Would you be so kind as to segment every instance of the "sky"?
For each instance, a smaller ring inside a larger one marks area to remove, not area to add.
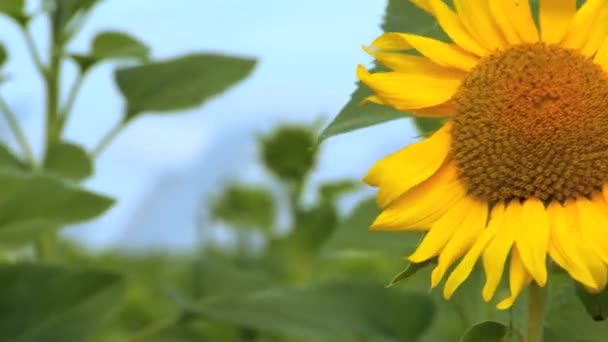
[[[207,154],[221,153],[223,138],[238,132],[251,137],[261,131],[268,131],[279,122],[297,122],[310,123],[322,117],[327,123],[347,101],[354,87],[356,64],[370,64],[371,59],[362,51],[361,46],[370,43],[380,32],[379,26],[386,3],[382,0],[353,1],[349,0],[258,0],[254,1],[234,0],[104,0],[95,10],[87,23],[69,47],[72,52],[87,52],[91,38],[97,33],[106,30],[121,30],[137,37],[151,47],[153,58],[162,59],[192,52],[216,52],[256,58],[258,63],[251,77],[221,96],[196,109],[184,112],[158,115],[146,115],[129,125],[97,161],[95,176],[85,184],[90,189],[111,195],[119,200],[117,206],[101,219],[79,228],[75,235],[92,243],[108,244],[134,213],[139,203],[161,174],[188,170]],[[328,140],[323,147],[317,179],[361,177],[374,160],[412,141],[416,133],[405,119]],[[91,149],[105,133],[121,116],[123,101],[113,82],[112,71],[115,65],[105,64],[96,69],[86,80],[74,109],[73,119],[67,127],[65,138]],[[0,20],[0,26],[4,32],[0,39],[10,50],[8,69],[11,79],[0,91],[19,115],[37,153],[41,151],[43,126],[42,115],[43,101],[37,100],[43,91],[40,79],[36,74],[19,33],[8,20]],[[38,45],[46,49],[46,22],[37,19],[31,27]],[[75,74],[74,66],[68,63],[65,67],[64,94]],[[36,1],[29,1],[30,9],[35,10]]]

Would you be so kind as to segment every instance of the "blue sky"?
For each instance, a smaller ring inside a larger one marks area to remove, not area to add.
[[[186,169],[207,153],[216,153],[222,137],[236,131],[250,132],[267,131],[279,122],[311,122],[322,116],[327,120],[338,112],[354,88],[356,64],[369,63],[371,59],[360,49],[380,33],[379,25],[386,1],[316,0],[301,1],[269,0],[246,1],[242,0],[105,0],[98,6],[93,15],[69,48],[73,51],[86,52],[91,37],[103,30],[123,30],[139,38],[150,46],[154,57],[166,58],[194,51],[210,51],[254,57],[260,61],[251,78],[201,108],[179,114],[159,116],[148,115],[131,124],[98,160],[96,176],[86,184],[91,188],[118,197],[119,205],[102,220],[108,233],[126,221],[142,195],[160,174]],[[360,177],[375,159],[411,141],[415,135],[407,121],[400,121],[332,139],[324,145],[318,178]],[[104,65],[94,71],[87,80],[75,108],[74,119],[67,128],[66,138],[90,149],[120,117],[123,102],[112,81],[112,65]],[[0,38],[10,48],[11,56],[8,67],[13,80],[0,90],[15,110],[21,115],[28,134],[40,150],[42,131],[42,101],[36,101],[42,89],[18,32],[4,19],[0,23],[4,31]],[[45,23],[40,20],[34,23],[33,30],[40,47],[45,45]],[[66,64],[65,89],[74,75],[74,66]]]

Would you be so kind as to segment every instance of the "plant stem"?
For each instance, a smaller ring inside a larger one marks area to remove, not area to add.
[[[3,114],[9,125],[12,132],[21,148],[25,158],[32,167],[35,167],[36,161],[31,148],[25,135],[19,124],[16,114],[13,112],[3,97],[0,96],[0,110]]]
[[[531,284],[529,287],[528,306],[527,331],[526,342],[542,342],[543,338],[543,326],[545,313],[546,297],[547,288],[542,288],[535,284]]]
[[[62,132],[70,116],[73,111],[73,108],[77,98],[77,96],[84,80],[86,73],[82,72],[79,72],[69,92],[67,100],[63,108],[61,109],[60,114],[58,126],[58,131]]]
[[[95,159],[99,157],[109,145],[112,141],[122,130],[125,126],[125,121],[121,121],[117,124],[109,131],[105,135],[91,153],[91,158]]]
[[[33,38],[27,27],[22,26],[20,25],[25,41],[27,48],[31,56],[36,67],[42,76],[42,77],[47,78],[48,72],[41,59],[40,54],[36,46]]]

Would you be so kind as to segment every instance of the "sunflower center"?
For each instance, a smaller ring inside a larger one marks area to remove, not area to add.
[[[562,200],[589,195],[608,181],[608,76],[600,67],[576,51],[552,45],[537,43],[516,46],[482,59],[465,79],[453,99],[456,108],[452,133],[454,159],[472,194],[489,201],[536,197],[546,200]]]

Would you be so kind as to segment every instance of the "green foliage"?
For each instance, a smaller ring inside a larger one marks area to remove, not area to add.
[[[372,103],[360,104],[364,99],[372,94],[371,90],[357,81],[357,87],[351,96],[351,98],[320,136],[321,140],[358,129],[401,118],[407,117],[407,113],[403,113],[389,107]],[[382,26],[383,32],[405,32],[418,34],[433,38],[446,40],[446,36],[431,16],[417,7],[411,1],[389,0]],[[414,116],[414,121],[418,127],[421,134],[426,134],[437,126],[433,119],[422,119]],[[373,71],[383,70],[380,66],[376,65]]]
[[[132,59],[142,61],[146,61],[149,57],[150,50],[145,44],[133,37],[125,33],[112,31],[102,32],[95,37],[92,44],[91,53],[92,56],[99,60],[108,59]]]
[[[115,73],[115,80],[127,103],[127,109],[125,121],[131,120],[139,114],[146,112],[169,112],[188,109],[202,104],[211,98],[223,92],[250,74],[256,62],[251,59],[232,57],[210,54],[193,54],[168,60],[132,67],[118,69]]]
[[[82,181],[89,177],[93,174],[93,162],[86,151],[77,145],[65,142],[56,142],[49,146],[44,161],[44,166],[47,171],[62,177],[76,181]]]
[[[408,280],[416,274],[421,270],[433,264],[435,264],[435,260],[432,259],[421,263],[410,263],[403,271],[399,273],[391,280],[387,286],[391,287],[401,282]]]
[[[123,280],[120,276],[110,273],[91,270],[81,270],[55,266],[40,266],[24,264],[15,266],[0,266],[0,282],[2,288],[0,298],[0,341],[27,342],[50,341],[48,342],[82,341],[91,336],[118,308],[121,302],[125,285]]]
[[[216,219],[220,220],[239,228],[244,229],[256,228],[261,229],[269,229],[273,226],[275,215],[275,208],[272,196],[266,189],[250,186],[239,185],[234,185],[228,187],[214,204],[212,208],[212,216]]]
[[[199,308],[205,316],[247,327],[289,336],[298,337],[311,340],[350,340],[367,337],[391,341],[414,341],[429,325],[434,313],[433,303],[423,295],[405,293],[398,291],[387,291],[373,282],[346,280],[324,283],[303,288],[278,290],[261,291],[244,295],[233,296],[202,302]]]
[[[500,323],[492,321],[485,321],[470,328],[462,338],[460,342],[505,342],[510,341],[514,342],[519,341],[524,341],[521,337],[514,333],[506,326]]]
[[[606,290],[596,294],[592,294],[585,290],[584,286],[578,285],[576,288],[576,292],[579,298],[583,304],[587,312],[592,319],[596,321],[602,321],[607,319],[608,313],[608,291]]]
[[[18,22],[22,22],[25,17],[23,13],[25,4],[25,0],[2,0],[0,3],[0,14],[4,14],[17,21]]]
[[[0,43],[0,67],[2,67],[6,62],[8,58],[8,53],[4,45]]]
[[[92,193],[54,177],[35,173],[24,173],[16,170],[0,169],[0,186],[3,190],[0,194],[0,244],[18,244],[32,241],[46,231],[52,230],[65,225],[82,222],[99,216],[113,205],[114,201],[108,197]]]
[[[261,139],[262,158],[265,166],[275,175],[281,179],[299,184],[303,182],[307,174],[315,167],[316,161],[316,154],[313,147],[315,143],[314,137],[309,128],[286,126],[278,129],[268,137]]]

